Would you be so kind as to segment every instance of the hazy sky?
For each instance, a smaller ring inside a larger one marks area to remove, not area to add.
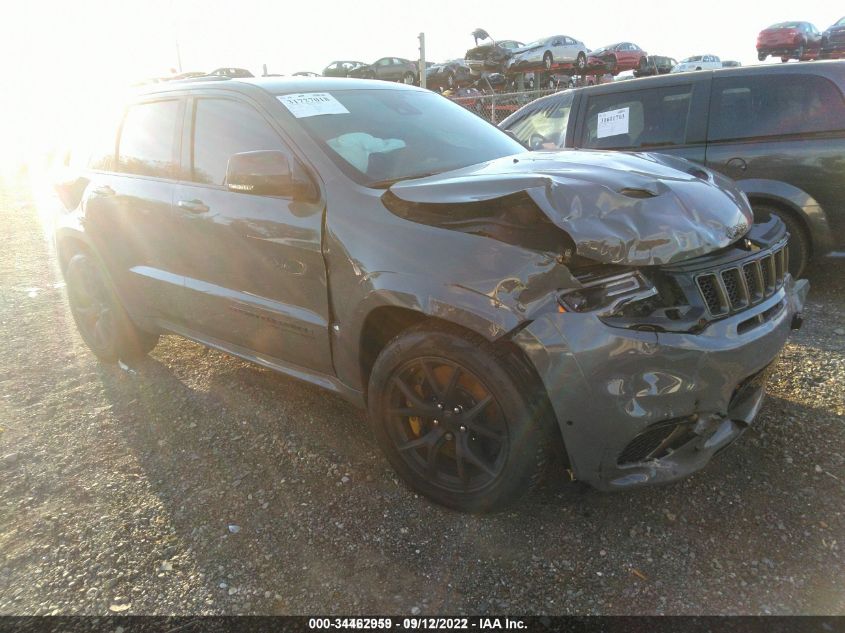
[[[399,2],[378,0],[293,2],[256,0],[4,0],[0,26],[0,53],[4,62],[4,84],[0,133],[29,134],[26,121],[65,104],[61,112],[38,126],[43,135],[88,111],[87,106],[99,92],[147,77],[165,74],[176,65],[176,39],[180,45],[183,70],[207,71],[219,66],[244,66],[258,75],[266,62],[269,72],[287,74],[301,70],[319,71],[335,58],[368,61],[387,55],[417,58],[417,33],[426,32],[427,58],[436,61],[461,56],[472,45],[471,30],[482,26],[496,38],[528,41],[552,34],[567,34],[582,40],[592,49],[619,40],[633,41],[650,52],[680,58],[695,54],[711,53],[747,64],[756,63],[755,38],[760,29],[774,22],[792,19],[809,20],[822,30],[845,14],[845,10],[829,0],[770,0],[766,2],[607,0],[595,2],[560,2],[512,0]]]

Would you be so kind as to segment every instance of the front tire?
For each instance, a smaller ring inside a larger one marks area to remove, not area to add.
[[[422,325],[408,330],[391,341],[377,358],[370,377],[368,396],[369,415],[377,441],[393,467],[408,485],[438,503],[461,511],[480,512],[501,510],[521,497],[539,481],[549,457],[551,441],[549,414],[531,385],[524,384],[511,357],[495,350],[484,340],[455,330]]]
[[[87,345],[100,360],[113,363],[121,359],[128,361],[139,359],[149,353],[157,343],[160,336],[140,330],[130,319],[113,288],[106,272],[100,263],[90,254],[80,253],[72,257],[68,263],[65,272],[66,285],[71,312],[80,334]]]
[[[794,215],[777,207],[761,203],[752,204],[755,221],[766,221],[772,216],[776,216],[783,222],[790,234],[788,243],[789,255],[788,269],[794,278],[799,278],[809,262],[811,249],[809,236],[805,227]]]
[[[553,62],[553,57],[551,52],[547,51],[543,57],[543,65],[546,70],[550,70],[552,66]]]

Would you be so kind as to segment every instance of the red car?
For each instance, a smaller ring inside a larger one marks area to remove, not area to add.
[[[588,68],[597,68],[603,65],[607,71],[615,75],[624,71],[645,68],[647,53],[637,45],[629,42],[622,42],[613,44],[591,51],[588,60]]]
[[[822,35],[814,25],[808,22],[794,21],[775,24],[760,32],[757,39],[758,60],[763,61],[770,55],[781,57],[781,61],[785,62],[790,59],[805,60],[816,59],[820,54]]]

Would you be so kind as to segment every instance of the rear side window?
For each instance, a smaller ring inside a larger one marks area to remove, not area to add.
[[[588,102],[584,130],[582,134],[582,147],[598,149],[638,148],[645,149],[685,144],[693,89],[692,83],[668,87],[592,96]]]
[[[825,78],[812,75],[778,74],[766,76],[746,76],[718,78],[713,81],[708,137],[710,141],[820,133],[845,130],[845,104],[841,93],[834,83]]]
[[[521,142],[532,150],[555,149],[563,147],[565,143],[567,129],[573,98],[573,92],[568,92],[547,102],[511,125],[508,130]]]
[[[121,172],[146,176],[172,178],[174,167],[174,148],[179,102],[175,100],[165,100],[132,105],[127,109],[122,126],[118,148],[118,168]]]
[[[266,150],[285,150],[283,144],[277,133],[263,117],[252,107],[244,103],[226,99],[198,99],[196,103],[194,119],[194,132],[192,158],[192,180],[201,183],[217,185],[224,185],[228,161],[233,154],[251,151]]]

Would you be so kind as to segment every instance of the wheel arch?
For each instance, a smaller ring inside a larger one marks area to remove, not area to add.
[[[523,348],[514,341],[513,337],[532,322],[526,320],[498,338],[490,338],[464,324],[409,308],[392,305],[383,305],[375,308],[368,313],[360,332],[359,341],[359,361],[364,398],[366,402],[369,376],[378,355],[390,341],[403,332],[423,324],[460,335],[481,345],[488,345],[496,358],[505,362],[517,381],[533,393],[532,401],[537,404],[539,414],[549,416],[554,451],[568,466],[569,460],[560,428],[546,388],[539,374]]]
[[[79,231],[71,229],[60,229],[55,236],[55,244],[57,259],[62,273],[64,274],[70,260],[74,255],[82,253],[88,253],[93,255],[99,257],[95,248],[85,234]]]
[[[809,240],[812,257],[828,253],[832,248],[832,240],[828,220],[825,212],[821,205],[810,195],[797,187],[784,182],[762,179],[737,180],[737,184],[748,197],[753,207],[755,202],[769,204],[790,213],[799,221],[806,231]]]

